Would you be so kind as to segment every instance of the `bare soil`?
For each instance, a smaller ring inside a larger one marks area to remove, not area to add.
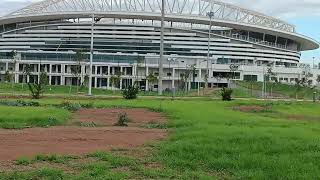
[[[116,123],[118,119],[118,115],[121,113],[126,113],[131,121],[128,123],[129,127],[138,127],[144,124],[151,123],[157,123],[161,124],[166,122],[166,118],[161,114],[156,112],[152,112],[148,110],[139,108],[135,109],[124,109],[112,108],[110,109],[83,109],[79,111],[75,114],[71,123],[72,124],[80,122],[85,123],[89,123],[93,122],[98,125],[101,126],[112,126]]]
[[[35,128],[19,130],[0,130],[0,162],[14,160],[20,157],[31,157],[40,154],[57,154],[80,155],[96,151],[105,150],[110,150],[118,148],[128,149],[142,146],[147,143],[164,139],[167,134],[167,130],[155,129],[145,129],[140,127],[140,125],[152,122],[164,123],[166,119],[159,113],[151,112],[144,109],[83,109],[76,113],[75,114],[69,126],[65,126],[48,128]],[[117,121],[118,113],[126,112],[131,120],[128,127],[117,127],[113,126]],[[100,125],[99,127],[81,127],[73,125],[74,122],[93,122]]]

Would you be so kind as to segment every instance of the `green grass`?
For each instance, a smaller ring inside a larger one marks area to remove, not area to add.
[[[82,87],[77,88],[76,86],[52,86],[48,85],[45,89],[45,95],[86,95],[88,92],[88,88],[84,87],[80,88]],[[5,94],[26,95],[30,94],[30,92],[27,84],[20,84],[4,83],[0,83],[0,93]],[[122,92],[119,90],[115,90],[117,91],[103,89],[93,88],[92,90],[92,94],[95,95],[119,96],[122,96]],[[194,92],[197,90],[193,90],[189,92],[177,91],[175,95],[179,97],[188,96],[193,96]],[[138,96],[157,96],[158,94],[157,92],[149,91],[148,92],[140,91]],[[169,92],[165,92],[164,91],[163,96],[167,97],[171,97],[173,93]]]
[[[271,83],[267,83],[267,92],[271,93],[271,87],[274,94],[278,94],[283,96],[284,97],[296,98],[296,86],[292,85],[283,84],[277,83],[279,84]],[[253,82],[237,81],[236,83],[241,86],[245,88],[247,88],[247,94],[249,94],[251,96],[250,88],[251,90],[251,82],[252,84],[252,89],[254,90],[261,91],[262,87],[262,83],[260,82]],[[313,92],[315,92],[316,91],[319,96],[320,92],[320,91],[307,87],[303,87],[297,94],[299,99],[312,99],[313,97]]]
[[[30,127],[46,127],[50,126],[61,125],[67,121],[70,116],[70,113],[66,110],[54,108],[46,107],[18,107],[0,106],[0,128],[13,129],[25,128]]]
[[[152,156],[148,158],[144,157],[142,159],[110,153],[96,152],[87,157],[94,158],[94,162],[71,166],[75,172],[67,172],[60,169],[40,169],[24,172],[14,172],[3,174],[4,179],[18,177],[39,178],[92,179],[106,179],[111,177],[118,179],[216,179],[320,179],[320,158],[319,154],[320,146],[320,110],[320,104],[301,102],[274,102],[240,101],[227,102],[203,100],[174,101],[166,100],[140,100],[128,101],[120,100],[94,100],[94,105],[98,107],[146,107],[162,111],[169,116],[169,121],[166,126],[171,130],[168,139],[158,144],[152,145],[154,151]],[[272,106],[272,112],[262,112],[246,113],[234,110],[230,107],[243,105]],[[293,114],[305,117],[299,120],[291,120],[286,117]],[[143,164],[154,162],[160,164],[160,168],[151,168]],[[44,99],[39,101],[43,104],[51,102],[59,103],[60,100]],[[89,103],[84,100],[80,103]],[[311,115],[314,119],[310,120]]]

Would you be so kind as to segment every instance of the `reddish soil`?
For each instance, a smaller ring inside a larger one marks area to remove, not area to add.
[[[166,122],[166,118],[162,115],[159,113],[149,111],[145,109],[141,109],[136,108],[138,109],[83,109],[77,112],[73,118],[74,119],[70,123],[81,122],[89,123],[93,122],[97,124],[97,125],[108,126],[112,126],[117,122],[118,116],[121,113],[126,113],[128,116],[130,120],[129,126],[141,126],[142,124],[146,124],[151,122],[158,123],[164,123]]]
[[[73,126],[44,128],[35,128],[20,130],[0,130],[0,161],[13,160],[23,156],[33,156],[39,154],[63,154],[78,155],[101,150],[110,150],[116,148],[121,148],[128,149],[141,146],[149,142],[163,139],[166,137],[167,131],[158,129],[145,129],[136,126],[139,124],[144,124],[150,122],[165,122],[165,118],[161,114],[152,112],[142,109],[92,109],[90,110],[82,110],[74,115],[73,121],[79,122],[94,122],[100,125],[106,125],[103,127],[85,127]],[[112,126],[117,120],[118,112],[126,112],[132,121],[129,127],[118,127]]]

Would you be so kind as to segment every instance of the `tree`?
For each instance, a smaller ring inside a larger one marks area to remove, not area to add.
[[[180,74],[181,79],[184,84],[184,91],[187,91],[188,83],[189,77],[190,79],[191,70],[190,69],[186,69],[186,71],[184,73]]]
[[[12,93],[14,93],[14,86],[15,80],[15,76],[14,72],[16,71],[17,55],[17,51],[16,50],[12,50],[9,55],[12,59],[12,61],[14,65],[13,71],[11,75],[11,78],[9,79],[12,79],[11,83],[12,89]]]
[[[119,87],[120,85],[121,77],[121,73],[117,73],[119,74],[114,75],[113,74],[110,78],[111,85],[113,90],[113,94],[115,94],[115,86]]]
[[[306,87],[310,87],[312,83],[312,80],[309,80],[310,77],[312,77],[312,74],[308,72],[305,71],[304,70],[303,75],[300,79],[296,79],[295,89],[295,93],[296,99],[298,99],[298,95],[301,91],[302,89]]]
[[[40,97],[44,92],[45,88],[48,83],[48,78],[47,73],[43,72],[41,72],[40,75],[39,81],[33,83],[29,83],[28,81],[28,86],[32,96],[32,98],[36,99],[40,99]]]
[[[268,67],[266,75],[267,82],[269,82],[270,86],[270,96],[273,96],[273,87],[276,86],[274,85],[278,83],[278,79],[276,77],[277,74],[274,72],[273,71],[272,67]]]
[[[4,81],[7,82],[7,83],[12,81],[12,76],[13,78],[12,74],[8,71],[6,71],[4,75]]]
[[[130,84],[127,88],[122,91],[122,93],[124,98],[129,100],[134,99],[138,98],[137,97],[138,92],[139,94],[139,88],[137,86],[133,85],[133,86],[131,85]]]
[[[140,81],[139,78],[139,67],[141,67],[141,64],[145,62],[145,57],[143,56],[138,56],[137,60],[137,64],[136,77],[137,80]]]
[[[192,82],[194,86],[195,84],[195,80],[196,76],[195,78],[196,72],[196,64],[194,64],[190,66],[189,70],[191,71],[192,75]]]
[[[230,68],[231,76],[229,74],[227,77],[229,86],[228,84],[229,87],[230,85],[230,77],[233,81],[234,80],[236,75],[236,71],[238,71],[239,67],[239,65],[233,64],[232,64],[228,67]]]
[[[320,75],[318,75],[316,80],[319,86],[320,82]]]
[[[77,92],[79,92],[79,82],[81,81],[81,77],[83,76],[81,68],[84,60],[85,56],[82,50],[81,49],[77,49],[79,50],[76,50],[76,53],[73,60],[75,63],[76,64],[72,66],[71,71],[73,75],[76,79]]]
[[[31,65],[27,64],[26,64],[23,70],[22,78],[23,76],[22,80],[23,78],[22,83],[22,89],[24,89],[24,85],[23,87],[24,84],[23,81],[24,79],[27,84],[28,82],[28,78],[31,74]]]
[[[157,84],[158,79],[154,74],[150,72],[148,76],[145,78],[148,80],[149,84],[149,90],[152,89],[150,87],[152,87],[156,82]]]

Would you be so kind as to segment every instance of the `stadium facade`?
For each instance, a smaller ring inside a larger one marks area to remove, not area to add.
[[[160,40],[161,1],[155,0],[45,0],[31,5],[0,18],[0,81],[5,81],[5,73],[12,72],[15,82],[32,82],[38,80],[40,72],[47,72],[50,85],[68,85],[77,83],[73,67],[78,63],[74,60],[77,52],[82,51],[83,61],[80,68],[81,82],[84,82],[90,71],[89,61],[92,49],[93,52],[92,86],[99,88],[112,88],[110,78],[114,75],[121,74],[121,82],[118,88],[122,88],[137,81],[141,87],[156,89],[157,85],[149,83],[146,77],[150,74],[158,75]],[[271,67],[274,74],[274,78],[283,83],[291,83],[300,78],[308,71],[313,75],[313,83],[315,84],[320,71],[300,63],[301,52],[319,48],[319,44],[315,40],[296,33],[295,26],[278,19],[256,12],[218,1],[212,0],[166,0],[164,35],[163,85],[164,89],[181,88],[184,74],[192,68],[193,77],[189,77],[188,84],[209,82],[209,87],[226,84],[231,72],[233,79],[262,81],[267,69]],[[31,72],[24,79],[25,67],[31,68]],[[12,57],[13,51],[17,53]]]

